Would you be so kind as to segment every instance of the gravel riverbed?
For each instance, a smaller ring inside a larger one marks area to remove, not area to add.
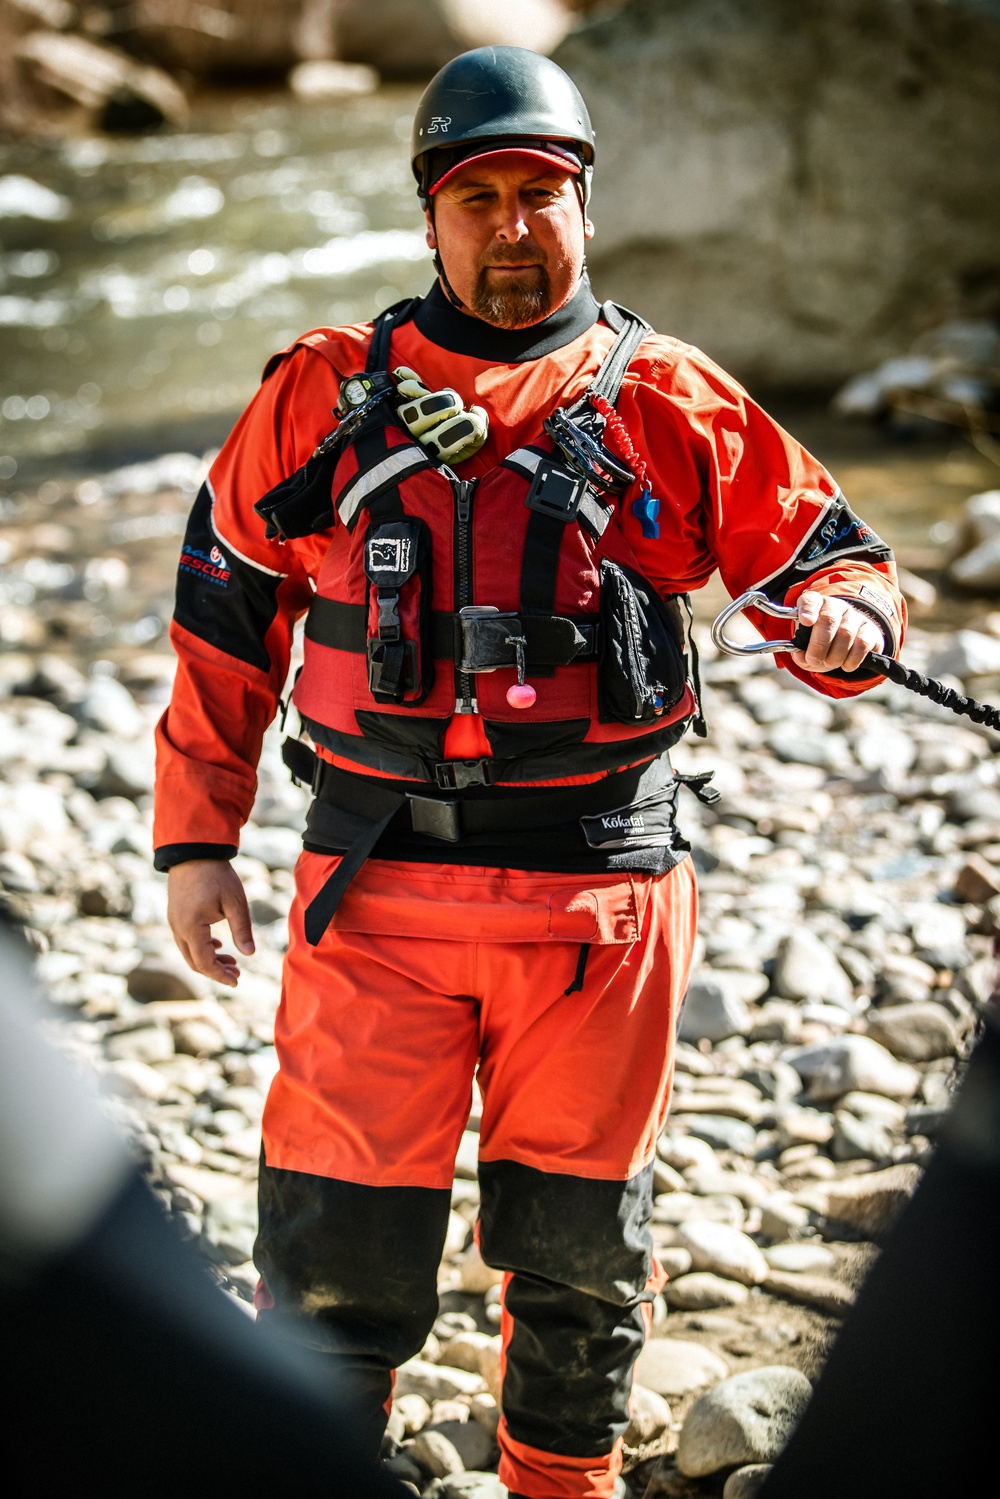
[[[674,757],[680,770],[714,768],[721,801],[706,809],[685,794],[681,822],[694,847],[702,891],[700,956],[682,1020],[673,1108],[658,1148],[654,1237],[670,1278],[641,1361],[626,1460],[636,1495],[748,1495],[786,1436],[885,1227],[911,1191],[951,1096],[957,1068],[993,985],[992,936],[1000,920],[1000,789],[995,736],[892,686],[836,704],[799,685],[765,658],[716,657],[706,641],[703,653],[708,741],[682,744]],[[158,1196],[230,1295],[250,1306],[260,1112],[275,1065],[272,1025],[306,794],[288,782],[275,729],[267,737],[257,803],[235,866],[246,884],[259,946],[234,994],[190,974],[174,950],[165,918],[166,880],[151,869],[152,728],[168,696],[173,662],[164,639],[176,541],[201,464],[188,454],[74,484],[51,483],[6,519],[0,641],[0,898],[32,934],[50,1010],[46,1025],[62,1047],[96,1070]],[[391,1426],[393,1467],[420,1492],[442,1499],[497,1499],[498,1280],[471,1244],[477,1207],[475,1107],[458,1157],[448,1241],[440,1272],[441,1316],[420,1357],[401,1369]],[[976,664],[968,630],[952,636],[913,630],[904,655],[916,667],[936,662],[981,697],[997,685],[969,674]],[[774,1416],[755,1414],[763,1390]]]

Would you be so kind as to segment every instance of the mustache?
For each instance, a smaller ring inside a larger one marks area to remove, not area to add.
[[[537,247],[522,247],[501,245],[480,261],[483,270],[491,266],[510,265],[522,266],[528,258],[532,264],[528,268],[544,267],[547,263],[547,256]]]

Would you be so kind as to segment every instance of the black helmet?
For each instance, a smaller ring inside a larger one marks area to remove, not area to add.
[[[550,59],[523,47],[487,46],[466,52],[446,64],[429,83],[416,110],[411,143],[411,161],[421,200],[426,203],[434,184],[480,144],[487,150],[495,142],[497,148],[554,146],[553,156],[569,157],[579,163],[583,203],[588,198],[594,153],[594,134],[585,102],[570,77]]]

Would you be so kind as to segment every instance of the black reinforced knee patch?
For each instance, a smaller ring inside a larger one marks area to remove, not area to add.
[[[652,1264],[652,1238],[648,1227],[652,1208],[652,1166],[625,1182],[588,1179],[547,1173],[511,1162],[493,1162],[480,1164],[482,1195],[481,1245],[487,1263],[512,1273],[504,1299],[514,1325],[508,1346],[503,1395],[504,1416],[511,1436],[523,1444],[566,1456],[597,1456],[608,1452],[627,1425],[632,1370],[644,1338],[643,1305]]]

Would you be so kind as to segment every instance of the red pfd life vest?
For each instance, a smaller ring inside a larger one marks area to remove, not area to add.
[[[333,527],[305,628],[305,659],[292,698],[312,741],[358,769],[455,788],[584,778],[647,760],[677,741],[698,706],[687,663],[686,597],[663,599],[642,575],[618,521],[622,493],[633,478],[600,443],[604,421],[586,399],[547,422],[537,441],[516,451],[478,480],[463,481],[411,437],[395,418],[392,379],[385,373],[391,329],[413,311],[411,302],[390,310],[377,322],[365,375],[342,383],[359,388],[359,404],[303,468],[257,503],[271,534],[298,536]],[[590,388],[613,403],[628,364],[649,325],[607,303],[603,312],[619,337]],[[477,761],[444,760],[444,732],[455,713],[479,712],[493,757]],[[520,680],[535,690],[531,706],[513,706],[507,694]]]

